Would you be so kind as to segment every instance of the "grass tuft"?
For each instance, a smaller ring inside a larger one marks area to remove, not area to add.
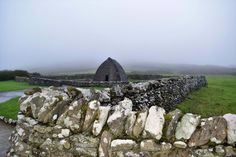
[[[227,113],[231,113],[236,114],[236,76],[207,76],[208,83],[208,87],[204,87],[199,90],[194,92],[190,94],[186,100],[178,105],[177,107],[185,113],[189,112],[202,115],[204,117],[208,117],[212,116],[223,115]]]
[[[16,120],[17,120],[17,115],[20,109],[18,99],[19,101],[19,97],[14,97],[16,98],[13,98],[5,102],[1,103],[0,104],[0,116],[5,116],[3,117],[10,118]]]

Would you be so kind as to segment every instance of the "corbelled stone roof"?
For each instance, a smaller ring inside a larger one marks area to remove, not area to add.
[[[127,76],[124,70],[120,64],[115,60],[109,57],[109,58],[102,63],[97,70],[95,75],[94,77],[94,81],[120,81],[127,82]]]

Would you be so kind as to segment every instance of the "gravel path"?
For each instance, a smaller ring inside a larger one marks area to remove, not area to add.
[[[10,135],[14,128],[14,127],[11,126],[6,124],[0,120],[0,157],[5,157],[6,155],[6,151],[7,151],[9,147],[9,143],[8,139]]]

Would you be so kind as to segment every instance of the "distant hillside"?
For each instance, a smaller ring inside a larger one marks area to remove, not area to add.
[[[156,65],[131,65],[126,67],[127,71],[131,72],[132,73],[154,74],[202,74],[221,75],[236,75],[236,68],[230,67],[226,67],[210,65],[198,65],[180,64],[160,64]]]
[[[231,66],[229,67],[218,66],[212,65],[201,65],[181,64],[156,64],[145,63],[141,64],[135,64],[123,65],[123,67],[127,73],[138,74],[190,74],[202,74],[221,75],[236,75],[236,67]],[[85,65],[73,65],[71,68],[70,66],[64,67],[52,67],[42,68],[32,69],[29,71],[34,72],[39,72],[45,75],[64,75],[85,74],[92,74],[96,72],[96,67],[93,65],[83,66]]]

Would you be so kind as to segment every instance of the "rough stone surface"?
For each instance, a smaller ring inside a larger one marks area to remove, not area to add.
[[[228,143],[231,144],[235,144],[236,142],[236,115],[234,114],[225,114],[223,117],[226,119],[227,123],[227,135]]]
[[[153,151],[151,152],[156,151],[161,151],[162,148],[160,144],[159,146],[154,140],[144,140],[140,143],[140,147],[141,151]]]
[[[176,134],[175,132],[176,139],[180,140],[181,139],[189,139],[195,130],[196,128],[199,124],[200,120],[200,116],[189,113],[185,114],[181,120],[181,122],[179,122],[176,129]]]
[[[236,149],[235,148],[231,146],[229,146],[225,147],[225,149],[226,155],[224,156],[228,157],[232,157],[236,156]]]
[[[119,102],[119,104],[115,106],[114,105],[115,110],[113,114],[108,118],[107,123],[109,127],[110,128],[112,133],[116,136],[120,136],[124,132],[125,126],[125,121],[128,115],[129,115],[132,110],[132,101],[129,99],[125,98],[123,101]]]
[[[217,155],[224,156],[225,156],[225,150],[223,145],[219,145],[215,147],[215,151]]]
[[[177,109],[173,111],[168,113],[165,117],[166,117],[166,123],[167,127],[166,131],[165,136],[168,141],[172,141],[173,142],[175,138],[175,133],[178,122],[182,114],[182,112],[178,109]]]
[[[94,101],[89,102],[87,111],[86,112],[85,120],[84,121],[83,130],[84,130],[88,129],[91,125],[92,123],[95,119],[98,113],[97,112],[100,105],[100,102],[96,100],[92,100]]]
[[[135,123],[134,122],[133,132],[133,136],[137,138],[140,136],[144,128],[146,121],[148,113],[147,109],[146,111],[139,112]]]
[[[93,129],[92,131],[95,136],[99,135],[101,133],[102,129],[106,122],[108,117],[109,112],[111,108],[110,106],[100,106],[99,108],[98,115],[98,119],[94,121],[93,125]]]
[[[106,157],[111,156],[111,146],[110,148],[112,139],[112,134],[110,132],[106,131],[105,130],[102,134],[100,140],[101,138],[99,148],[99,157]]]
[[[144,136],[146,137],[150,136],[158,140],[161,139],[162,135],[162,131],[165,120],[164,118],[165,110],[156,106],[152,106],[149,110],[149,113],[145,124],[144,131]]]
[[[177,141],[172,144],[177,148],[183,148],[183,149],[187,147],[187,144],[185,142],[181,141]]]
[[[129,150],[133,149],[135,147],[136,143],[135,141],[128,139],[115,139],[117,140],[113,140],[111,143],[111,147],[112,151]]]
[[[131,111],[128,116],[126,121],[125,128],[125,133],[130,136],[133,136],[133,131],[137,116],[136,117],[137,112]]]
[[[207,144],[210,141],[215,143],[218,144],[222,143],[225,139],[227,134],[226,133],[227,125],[226,120],[222,117],[209,117],[203,124],[202,122],[201,128],[196,130],[193,134],[188,143],[189,146],[191,147],[195,146],[199,146]]]

